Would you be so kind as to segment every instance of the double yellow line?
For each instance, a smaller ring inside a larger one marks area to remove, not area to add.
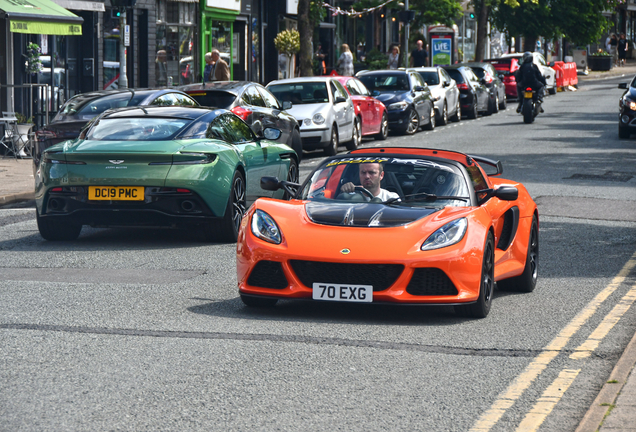
[[[487,411],[483,413],[469,431],[474,432],[481,432],[490,431],[495,424],[499,421],[508,408],[512,406],[530,386],[535,379],[543,372],[551,361],[559,355],[571,339],[596,312],[600,306],[626,279],[629,274],[636,266],[636,253],[634,253],[611,283],[604,289],[578,314],[560,332],[507,388],[497,399]],[[553,409],[579,373],[580,369],[564,369],[555,380],[545,391],[520,424],[516,431],[533,431],[537,430]],[[580,359],[587,358],[594,350],[636,299],[636,283],[630,290],[603,320],[586,341],[578,347],[570,357],[572,359]]]

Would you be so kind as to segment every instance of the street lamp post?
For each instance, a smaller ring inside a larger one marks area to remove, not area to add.
[[[125,38],[130,34],[126,32],[126,9],[123,7],[120,16],[120,42],[119,46],[120,56],[119,75],[118,82],[118,88],[128,88],[127,68],[126,55],[126,46],[127,46]]]

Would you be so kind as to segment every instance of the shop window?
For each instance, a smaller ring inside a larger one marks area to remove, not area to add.
[[[157,0],[157,50],[155,64],[155,81],[157,86],[167,86],[189,84],[195,82],[196,78],[194,70],[194,28],[196,8],[196,4],[175,1]]]

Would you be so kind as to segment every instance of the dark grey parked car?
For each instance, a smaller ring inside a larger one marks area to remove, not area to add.
[[[460,104],[463,111],[469,119],[473,119],[477,118],[479,112],[488,115],[492,113],[489,109],[490,107],[490,101],[489,90],[475,74],[471,68],[459,65],[452,66],[443,66],[448,73],[456,82],[457,86],[460,91]]]
[[[246,81],[215,81],[203,84],[203,83],[180,86],[179,89],[190,95],[202,106],[221,108],[230,110],[243,119],[252,129],[257,136],[261,136],[264,129],[270,127],[281,130],[281,135],[277,141],[286,144],[295,150],[300,160],[302,156],[302,143],[299,125],[295,117],[284,110],[292,107],[291,102],[280,102],[269,90],[257,83]]]
[[[33,158],[36,167],[39,163],[39,159],[42,151],[51,146],[60,142],[77,138],[85,125],[93,118],[109,109],[137,106],[198,106],[197,102],[186,94],[176,89],[116,89],[90,92],[79,94],[66,101],[52,121],[36,132],[36,146]]]
[[[499,109],[506,109],[506,98],[505,85],[500,74],[491,63],[485,62],[470,62],[464,64],[471,68],[478,78],[480,78],[489,90],[491,99],[490,103],[491,105],[490,110],[495,113],[499,111]]]

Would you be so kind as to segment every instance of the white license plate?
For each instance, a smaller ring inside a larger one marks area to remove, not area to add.
[[[372,302],[373,298],[373,287],[369,285],[333,284],[335,283],[314,283],[312,298],[315,300],[340,301],[345,302]]]

